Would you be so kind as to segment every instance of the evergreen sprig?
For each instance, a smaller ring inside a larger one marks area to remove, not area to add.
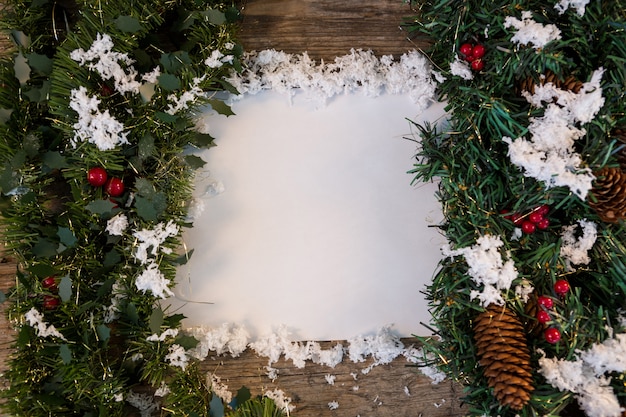
[[[209,415],[211,404],[220,404],[192,359],[185,368],[170,364],[167,358],[177,346],[189,350],[199,342],[181,332],[164,340],[148,341],[149,336],[180,328],[183,316],[166,311],[155,294],[138,289],[134,283],[145,267],[134,257],[138,243],[132,232],[172,223],[180,229],[189,226],[187,211],[191,198],[193,173],[202,161],[184,154],[185,149],[212,147],[212,137],[194,130],[194,109],[211,104],[218,112],[230,110],[213,95],[213,91],[234,90],[225,78],[234,69],[240,69],[241,48],[235,38],[239,10],[226,1],[158,0],[147,2],[71,0],[65,2],[9,0],[0,20],[14,42],[14,50],[2,59],[0,67],[0,187],[5,244],[18,258],[17,286],[10,291],[8,317],[19,332],[7,377],[10,383],[1,406],[13,416],[132,415],[141,410],[128,399],[135,392],[152,400],[154,391],[166,384],[171,392],[161,400],[163,415]],[[71,52],[81,48],[87,51],[102,34],[114,39],[114,52],[128,55],[140,76],[158,67],[160,74],[155,83],[145,83],[139,94],[117,92],[113,83],[70,57]],[[124,125],[129,144],[107,151],[88,141],[71,144],[78,115],[70,106],[72,93],[81,87],[100,101],[99,107]],[[164,240],[153,260],[164,278],[174,283],[181,232]],[[123,179],[127,190],[122,196],[109,196],[103,189],[89,185],[85,174],[94,166],[103,167],[109,175]],[[171,95],[180,95],[195,88],[208,93],[197,97],[188,110],[170,112]],[[120,212],[127,216],[129,225],[120,237],[106,232],[107,221]],[[206,66],[204,61],[216,51],[224,51],[232,57],[221,65]],[[26,317],[34,311],[43,315],[41,325],[30,323]],[[113,321],[106,308],[117,302]],[[51,336],[41,335],[41,327],[56,330]]]
[[[573,76],[585,83],[600,66],[605,70],[602,82],[604,105],[594,120],[582,126],[587,133],[575,145],[586,166],[594,170],[607,166],[618,166],[617,155],[624,146],[612,134],[615,128],[625,126],[626,56],[626,4],[622,1],[590,1],[582,17],[570,9],[561,14],[554,8],[556,1],[543,1],[421,0],[412,2],[419,14],[407,24],[411,30],[428,35],[434,42],[425,52],[445,79],[439,86],[440,98],[447,101],[448,121],[441,126],[420,126],[421,148],[413,172],[416,181],[439,181],[438,197],[442,204],[444,219],[441,228],[453,248],[470,247],[484,234],[500,235],[519,273],[515,286],[525,279],[531,282],[536,294],[554,295],[553,284],[558,279],[567,279],[574,290],[564,298],[555,297],[554,321],[562,332],[562,342],[548,344],[541,335],[529,334],[528,339],[535,368],[541,351],[550,357],[573,361],[578,354],[624,329],[620,320],[625,306],[626,272],[624,261],[626,232],[622,221],[615,224],[604,223],[589,205],[564,187],[548,188],[541,182],[527,176],[510,161],[504,137],[516,138],[528,135],[528,118],[542,116],[543,109],[532,108],[520,92],[520,84],[529,78],[537,82],[550,70],[561,80]],[[463,257],[450,257],[443,260],[427,292],[435,328],[441,340],[434,343],[426,340],[427,345],[439,360],[435,362],[443,370],[466,386],[466,401],[472,415],[558,415],[577,401],[575,394],[552,387],[535,369],[535,389],[530,403],[519,412],[499,405],[478,361],[473,335],[472,321],[484,308],[469,295],[480,287],[468,275],[468,266]],[[562,227],[587,218],[598,225],[598,239],[589,254],[590,262],[570,272],[560,255]],[[514,30],[503,25],[507,17],[519,18],[522,11],[531,11],[535,21],[542,24],[556,24],[563,38],[549,43],[539,50],[511,43]],[[451,73],[450,66],[464,43],[485,45],[484,68],[469,81]],[[543,204],[551,205],[549,230],[514,238],[516,226],[506,216],[511,213],[523,213]],[[525,311],[525,302],[511,290],[506,295],[506,304],[527,322],[536,320]],[[612,374],[611,385],[622,406],[626,404],[623,375]]]

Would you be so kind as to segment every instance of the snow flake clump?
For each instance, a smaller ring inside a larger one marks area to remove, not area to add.
[[[122,236],[123,232],[128,228],[128,219],[126,215],[120,212],[119,214],[108,220],[106,230],[110,235],[118,236]]]
[[[543,25],[533,20],[532,12],[528,11],[522,11],[522,20],[510,16],[505,19],[504,26],[506,28],[512,27],[518,30],[517,31],[510,41],[522,45],[532,44],[535,49],[540,49],[544,47],[551,41],[561,39],[561,31],[554,24]]]
[[[540,372],[552,386],[562,391],[570,391],[575,394],[581,409],[590,417],[620,416],[623,410],[610,384],[610,377],[604,375],[613,372],[622,373],[626,371],[626,333],[620,333],[614,338],[607,339],[600,344],[596,344],[586,351],[578,352],[578,359],[571,361],[554,358],[546,358],[542,351],[543,357],[539,359]]]
[[[443,255],[449,257],[463,255],[469,267],[468,273],[476,284],[484,286],[483,291],[472,290],[470,295],[471,299],[477,298],[481,301],[481,305],[485,307],[491,304],[504,305],[504,300],[502,296],[502,291],[508,290],[518,275],[514,262],[510,257],[510,252],[506,253],[506,260],[504,262],[499,250],[504,244],[499,236],[485,235],[477,239],[476,245],[455,250],[452,250],[449,245],[445,245],[442,249]]]
[[[177,344],[172,344],[169,348],[169,353],[165,356],[165,360],[169,362],[173,366],[179,367],[184,371],[189,361],[189,358],[186,353],[185,349],[181,346]]]
[[[132,406],[136,408],[140,411],[142,417],[151,417],[153,413],[160,409],[159,403],[154,402],[154,397],[148,394],[143,394],[137,393],[130,391],[126,396],[126,401]]]
[[[155,296],[163,299],[169,296],[174,296],[174,294],[169,288],[170,280],[166,278],[160,270],[158,265],[153,261],[151,261],[142,273],[135,279],[135,285],[137,289],[144,292],[151,291]]]
[[[370,51],[352,50],[350,54],[335,58],[334,62],[317,64],[305,53],[301,55],[288,54],[274,50],[266,50],[258,52],[252,52],[245,55],[243,61],[245,69],[242,73],[233,73],[228,81],[242,94],[255,94],[264,90],[270,89],[293,97],[300,90],[305,97],[323,105],[327,99],[336,95],[354,92],[362,92],[365,96],[376,97],[384,91],[390,94],[408,93],[412,100],[423,110],[434,101],[436,84],[430,64],[424,56],[415,50],[403,55],[398,62],[391,56],[384,56],[379,59]]]
[[[179,230],[178,226],[171,220],[166,224],[160,223],[156,225],[154,229],[144,229],[134,232],[133,236],[139,240],[139,244],[133,256],[143,265],[149,262],[148,255],[157,256],[160,248],[162,253],[172,253],[169,249],[160,247],[165,241],[166,239],[177,235]],[[147,251],[151,248],[150,252]]]
[[[582,17],[585,13],[585,8],[589,1],[590,0],[561,0],[555,5],[555,9],[561,14],[564,14],[566,10],[570,7],[575,7],[578,15]]]
[[[67,339],[56,329],[54,325],[50,325],[46,323],[43,319],[43,314],[38,311],[33,307],[26,313],[24,317],[27,322],[31,327],[35,328],[38,336],[44,338],[52,336],[63,340]]]
[[[456,56],[454,61],[450,63],[450,71],[452,75],[458,76],[466,80],[473,80],[473,74],[467,62],[463,60]]]
[[[69,107],[78,114],[78,120],[73,126],[74,132],[74,136],[70,141],[71,145],[75,148],[79,142],[87,141],[94,144],[102,151],[113,150],[118,144],[128,144],[127,135],[124,131],[124,125],[111,116],[108,110],[102,112],[97,108],[101,101],[96,97],[92,97],[87,94],[87,90],[84,86],[80,86],[79,89],[73,89],[71,93]]]
[[[590,262],[590,258],[588,252],[595,244],[597,237],[597,227],[595,223],[585,220],[579,220],[578,223],[582,229],[582,236],[578,239],[575,237],[576,225],[564,226],[562,232],[562,243],[560,251],[560,255],[565,259],[567,270],[573,270],[572,265],[586,265]]]
[[[273,400],[277,407],[287,414],[287,417],[289,417],[290,413],[295,409],[295,406],[291,404],[292,400],[289,396],[288,398],[283,391],[279,389],[275,389],[272,391],[266,391],[263,396]]]
[[[535,94],[523,93],[529,103],[537,107],[542,107],[544,102],[547,103],[543,116],[531,118],[528,129],[531,135],[530,140],[522,137],[514,140],[504,136],[503,141],[509,144],[509,156],[512,163],[524,169],[524,175],[542,181],[547,188],[558,186],[567,186],[583,201],[592,186],[594,178],[590,168],[582,166],[582,157],[574,151],[574,142],[586,134],[586,130],[576,126],[577,123],[589,123],[604,105],[600,83],[604,71],[601,67],[593,73],[590,81],[585,83],[577,94],[571,91],[559,89],[552,83],[535,86]]]
[[[398,337],[391,332],[391,326],[383,326],[375,335],[361,336],[357,336],[348,340],[349,343],[348,352],[350,359],[355,363],[360,362],[364,362],[367,356],[372,356],[374,360],[373,363],[361,371],[364,375],[368,373],[376,366],[391,363],[397,357],[405,353],[405,347]]]
[[[241,355],[246,348],[249,340],[249,334],[243,326],[232,326],[226,322],[222,326],[212,329],[195,328],[188,331],[200,342],[195,348],[189,351],[189,354],[201,360],[205,359],[211,351],[215,352],[218,356],[228,352],[233,357],[237,357]]]
[[[190,90],[186,91],[179,97],[175,94],[168,95],[168,102],[169,100],[168,108],[165,112],[171,115],[173,115],[183,110],[187,110],[190,104],[192,104],[196,102],[198,98],[204,95],[204,91],[199,87],[200,83],[204,80],[205,76],[201,77],[195,77],[192,82]]]
[[[431,379],[431,384],[436,385],[443,381],[447,378],[446,374],[439,370],[436,366],[432,365],[437,359],[434,354],[427,352],[422,348],[416,348],[412,346],[407,348],[404,354],[408,362],[415,364],[421,373]]]
[[[86,64],[89,69],[95,71],[105,80],[113,79],[116,90],[122,93],[129,92],[138,93],[141,84],[136,81],[137,72],[131,65],[135,62],[126,54],[112,51],[114,44],[111,37],[107,34],[97,34],[97,38],[87,51],[81,48],[75,50],[70,53],[70,57],[82,66]]]
[[[328,407],[330,411],[337,410],[339,407],[339,403],[336,401],[332,401],[328,403]]]

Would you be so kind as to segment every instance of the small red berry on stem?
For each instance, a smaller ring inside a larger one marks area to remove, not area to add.
[[[44,295],[43,300],[43,307],[48,310],[52,310],[57,308],[58,307],[60,303],[60,299],[58,297],[49,295]]]
[[[542,220],[544,219],[544,216],[542,215],[537,211],[532,211],[528,217],[528,220],[532,222],[533,223],[537,224]]]
[[[468,43],[465,43],[461,45],[459,50],[463,55],[467,56],[471,55],[474,47],[472,44]]]
[[[536,317],[538,321],[542,324],[544,324],[550,321],[551,319],[550,314],[547,312],[543,310],[541,310],[537,313]]]
[[[546,204],[539,206],[536,210],[539,214],[545,217],[549,212],[550,210],[550,206]]]
[[[113,197],[118,197],[122,195],[124,191],[125,187],[123,182],[120,178],[112,177],[107,183],[105,189],[108,194]]]
[[[476,71],[481,71],[484,67],[484,63],[482,59],[478,58],[479,59],[474,59],[470,64],[472,69]]]
[[[537,299],[537,303],[541,306],[546,308],[547,309],[552,309],[553,307],[553,299],[549,297],[545,296],[539,296]]]
[[[544,337],[547,342],[552,344],[556,344],[561,339],[561,335],[560,331],[556,328],[551,327],[551,328],[546,329],[544,333]]]
[[[108,177],[107,173],[105,169],[101,167],[94,167],[89,169],[87,175],[87,179],[90,185],[96,187],[103,186],[106,182]]]
[[[541,230],[547,230],[550,225],[550,223],[549,219],[545,218],[543,218],[536,224],[537,228]]]
[[[562,280],[557,280],[554,285],[554,290],[556,294],[560,296],[564,296],[566,294],[570,291],[570,286],[567,280],[561,279]]]
[[[49,276],[42,281],[42,285],[44,289],[47,289],[51,291],[55,291],[58,289],[56,281],[56,278],[53,276]]]
[[[478,58],[482,58],[485,54],[486,50],[484,46],[480,44],[476,44],[472,49],[471,55],[473,55],[476,59]]]
[[[526,234],[531,234],[535,232],[536,230],[536,226],[533,222],[526,220],[521,224],[521,226],[522,232]]]

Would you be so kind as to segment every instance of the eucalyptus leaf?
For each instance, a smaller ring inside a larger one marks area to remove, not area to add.
[[[171,73],[177,73],[181,69],[193,63],[187,51],[175,51],[177,52],[165,53],[161,55],[160,62],[166,72]]]
[[[105,341],[105,342],[109,340],[111,331],[109,327],[104,324],[99,324],[96,329],[100,340]]]
[[[153,201],[147,198],[138,195],[135,199],[135,207],[138,215],[143,219],[147,221],[156,221],[158,218],[158,214],[157,210]]]
[[[205,133],[195,132],[193,135],[192,140],[192,144],[200,148],[208,148],[216,145],[214,143],[215,138],[210,135]]]
[[[69,167],[66,157],[59,152],[55,151],[49,151],[44,153],[42,157],[42,161],[48,168],[53,170],[56,169],[61,169]]]
[[[235,114],[232,110],[232,108],[223,101],[222,100],[214,99],[210,99],[212,100],[208,100],[208,102],[215,111],[220,114],[227,116],[235,115]]]
[[[179,118],[175,115],[171,115],[167,113],[163,112],[156,112],[155,115],[156,118],[163,122],[173,124]]]
[[[26,84],[30,78],[31,69],[29,65],[28,66],[28,61],[26,57],[20,52],[14,59],[14,68],[15,76],[18,80],[22,86]]]
[[[50,276],[52,276],[58,273],[57,269],[48,264],[43,263],[39,263],[30,266],[27,270],[33,275],[40,278],[44,278]]]
[[[64,244],[65,246],[69,248],[74,247],[77,241],[77,239],[74,234],[72,230],[66,227],[59,227],[58,230],[57,234],[60,238],[60,242]]]
[[[23,32],[18,30],[14,30],[12,31],[11,32],[11,37],[13,41],[14,41],[16,45],[24,49],[30,48],[29,47],[31,42],[31,38]]]
[[[38,156],[41,145],[41,142],[37,135],[30,133],[25,136],[22,146],[28,157],[33,158]]]
[[[0,108],[0,124],[6,124],[10,119],[12,112],[13,114],[14,109],[8,109]]]
[[[32,87],[24,92],[24,94],[30,101],[35,103],[39,103],[43,102],[47,100],[49,96],[50,86],[50,80],[46,80],[42,82],[41,87]]]
[[[59,346],[59,354],[63,363],[66,365],[70,363],[72,360],[72,353],[68,345],[67,344],[63,344]]]
[[[117,264],[121,261],[121,255],[115,250],[111,250],[105,254],[103,261],[103,266],[108,268],[111,267],[115,266]]]
[[[149,320],[149,327],[152,333],[159,334],[161,333],[161,326],[163,325],[164,317],[164,313],[159,307],[153,309],[152,313]]]
[[[53,64],[53,60],[45,55],[36,53],[26,54],[30,68],[36,72],[40,75],[46,76],[52,74]]]
[[[199,13],[213,25],[221,25],[225,23],[226,23],[226,15],[222,12],[218,10],[210,9]]]
[[[58,252],[58,247],[59,247],[58,243],[49,240],[44,238],[40,238],[37,242],[32,248],[32,252],[35,257],[42,258],[48,258],[56,256]]]
[[[140,160],[144,160],[156,154],[155,140],[153,136],[148,133],[140,138],[138,145],[138,155]]]
[[[110,278],[103,282],[102,284],[98,290],[97,295],[99,298],[103,298],[108,296],[109,299],[110,297],[112,289],[112,288],[117,279],[114,278]]]
[[[199,341],[195,338],[192,336],[185,335],[179,334],[175,339],[176,344],[177,344],[181,346],[187,350],[195,348],[198,345]]]
[[[106,199],[100,200],[95,200],[89,203],[85,207],[85,209],[90,212],[101,216],[106,215],[111,215],[112,210],[114,209],[117,204]]]
[[[181,82],[179,78],[172,74],[164,73],[158,76],[158,83],[164,90],[168,91],[172,91],[177,90],[181,88]]]
[[[72,281],[68,274],[67,276],[62,277],[58,285],[58,293],[60,297],[63,302],[67,302],[72,296]]]
[[[135,189],[137,194],[144,197],[150,198],[154,195],[156,191],[154,186],[152,182],[145,178],[137,178],[135,182]]]
[[[123,32],[129,33],[133,33],[141,31],[143,27],[138,19],[132,16],[120,16],[114,20],[116,27]]]
[[[137,309],[137,308],[133,302],[127,304],[125,310],[124,308],[124,313],[133,324],[138,324],[139,320],[139,315]]]
[[[210,417],[224,417],[225,410],[222,401],[217,395],[213,394],[209,406],[210,404]]]
[[[193,169],[199,169],[205,166],[206,162],[201,157],[194,155],[186,155],[184,158],[186,163]]]
[[[2,291],[0,291],[0,303],[4,303],[7,299],[7,298],[6,294]]]
[[[251,397],[251,393],[250,391],[247,387],[243,386],[237,391],[237,393],[235,397],[230,404],[231,408],[236,409],[238,405],[242,404],[249,400]]]

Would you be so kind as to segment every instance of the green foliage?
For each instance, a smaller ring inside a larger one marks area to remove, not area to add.
[[[211,392],[193,360],[183,369],[165,359],[175,345],[191,350],[198,341],[183,334],[160,341],[147,341],[148,336],[179,328],[182,317],[163,310],[153,292],[138,289],[134,281],[147,268],[134,258],[138,243],[131,233],[171,222],[180,229],[188,223],[186,217],[197,160],[193,164],[183,156],[185,147],[212,147],[212,137],[195,132],[190,109],[210,103],[204,94],[172,111],[175,101],[190,92],[223,90],[227,73],[240,66],[241,47],[233,47],[238,10],[225,1],[213,0],[200,2],[195,0],[138,2],[81,0],[64,2],[8,0],[1,14],[0,25],[11,34],[14,50],[0,61],[0,191],[5,244],[20,260],[16,287],[9,292],[8,318],[17,325],[18,335],[10,370],[6,374],[11,387],[3,392],[2,406],[11,416],[132,415],[136,411],[123,399],[135,392],[150,392],[166,383],[173,388],[162,415],[208,415]],[[82,87],[88,97],[98,100],[97,109],[123,124],[127,142],[109,149],[74,137],[79,115],[71,106],[71,96]],[[125,54],[133,63],[121,63],[121,73],[131,74],[131,65],[137,72],[133,79],[141,84],[140,93],[119,91],[113,79],[70,57],[73,50],[88,50],[99,36],[111,35],[114,53]],[[163,250],[153,259],[164,278],[173,284],[180,236],[176,234],[161,244]],[[102,187],[92,187],[86,179],[89,168],[101,165],[111,177],[120,178],[126,186],[123,195],[113,197]],[[62,336],[43,336],[23,318],[32,308],[42,314],[46,326],[53,326]],[[107,222],[118,213],[127,216],[128,226],[121,236],[107,232]],[[232,56],[232,61],[213,68],[204,63],[216,49]],[[140,78],[158,68],[160,76],[152,81]],[[46,277],[56,277],[56,287],[43,286]]]
[[[623,146],[610,133],[616,128],[625,126],[626,52],[626,3],[619,1],[591,1],[581,17],[571,8],[561,15],[554,7],[556,1],[538,1],[426,0],[414,2],[419,14],[407,24],[410,29],[427,35],[436,41],[425,52],[446,80],[439,87],[440,97],[448,102],[449,120],[441,126],[420,126],[421,148],[414,169],[415,181],[439,181],[438,197],[442,204],[444,219],[441,229],[453,248],[471,247],[481,235],[491,234],[502,237],[505,252],[514,260],[519,276],[505,296],[508,307],[515,309],[524,322],[536,321],[525,313],[525,303],[512,289],[524,279],[531,282],[537,295],[545,294],[556,298],[552,324],[560,329],[564,339],[556,345],[548,344],[541,335],[529,334],[528,340],[536,369],[539,348],[549,357],[574,360],[578,352],[605,340],[611,332],[623,331],[619,321],[625,305],[626,278],[624,265],[626,230],[623,223],[605,224],[589,205],[564,187],[547,188],[543,183],[523,174],[510,160],[504,137],[516,138],[528,135],[528,118],[542,116],[542,109],[532,108],[520,92],[520,85],[529,78],[538,81],[549,69],[562,80],[571,75],[585,83],[600,66],[605,70],[602,82],[604,105],[594,120],[582,126],[587,133],[575,144],[575,151],[581,155],[585,166],[595,171],[604,166],[618,166],[618,152]],[[576,401],[572,393],[561,392],[548,384],[539,372],[535,372],[536,387],[531,401],[520,413],[497,405],[477,360],[471,321],[483,309],[477,300],[471,300],[471,292],[480,288],[469,275],[464,257],[450,257],[443,260],[427,292],[435,328],[442,342],[426,342],[441,369],[466,385],[466,400],[472,415],[558,415],[566,405]],[[560,255],[562,227],[574,224],[584,218],[598,224],[598,239],[589,254],[590,262],[571,272]],[[520,18],[521,11],[531,11],[537,23],[558,25],[563,39],[551,42],[539,50],[511,42],[514,29],[504,27],[506,17]],[[466,81],[449,70],[463,43],[485,45],[484,69]],[[516,227],[506,216],[512,213],[525,213],[542,204],[551,205],[548,230],[513,238]],[[567,279],[574,290],[564,298],[554,295],[553,284],[558,279]],[[623,375],[613,375],[611,386],[624,406]]]

